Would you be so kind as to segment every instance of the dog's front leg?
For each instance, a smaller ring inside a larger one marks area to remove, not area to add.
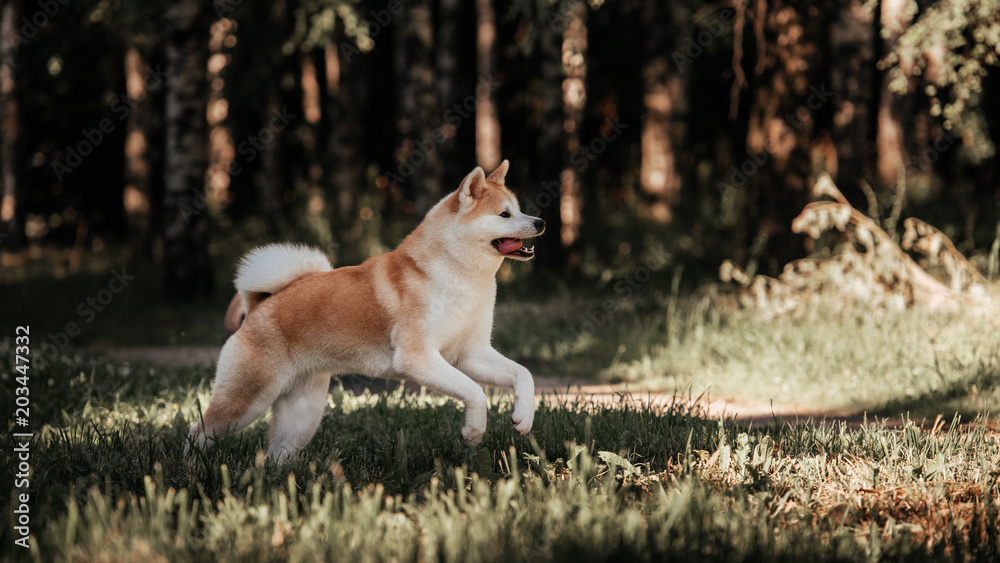
[[[534,385],[531,373],[526,368],[504,356],[488,345],[480,348],[463,359],[459,366],[461,370],[478,383],[488,385],[513,389],[514,393],[514,410],[511,418],[517,431],[524,436],[532,429],[535,408]]]
[[[472,445],[478,445],[486,431],[487,413],[487,399],[484,391],[478,384],[446,361],[438,351],[423,350],[415,351],[400,350],[395,355],[393,364],[396,372],[409,380],[433,390],[458,399],[464,403],[466,409],[465,416],[465,423],[461,431],[464,438]]]

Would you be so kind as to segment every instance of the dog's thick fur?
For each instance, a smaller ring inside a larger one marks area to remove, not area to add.
[[[303,246],[271,245],[250,251],[240,264],[235,282],[246,318],[221,350],[210,406],[190,431],[200,447],[208,440],[242,429],[272,408],[269,454],[279,460],[295,454],[312,438],[323,414],[331,374],[363,374],[371,376],[402,378],[463,401],[466,410],[462,436],[473,445],[480,443],[486,428],[486,396],[481,385],[511,388],[514,392],[513,424],[522,435],[531,430],[534,414],[534,384],[530,371],[493,350],[490,341],[496,292],[495,275],[505,257],[527,261],[534,253],[519,241],[543,233],[544,221],[521,213],[516,199],[503,185],[508,166],[507,160],[487,178],[480,167],[468,175],[457,190],[440,201],[396,250],[370,259],[358,266],[333,269],[323,253]]]

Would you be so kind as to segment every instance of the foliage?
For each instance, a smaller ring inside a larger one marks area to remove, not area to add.
[[[890,90],[902,96],[916,83],[921,84],[930,104],[929,112],[933,116],[941,116],[944,128],[962,135],[963,143],[960,153],[965,161],[975,166],[982,165],[995,155],[996,149],[984,111],[983,89],[988,67],[1000,64],[1000,4],[994,0],[939,0],[928,4],[911,0],[906,10],[917,19],[905,30],[880,63],[881,68],[890,69]]]
[[[581,152],[561,146],[553,156],[537,150],[545,127],[561,133],[561,102],[543,112],[543,86],[556,84],[555,94],[561,93],[562,66],[537,48],[543,30],[559,36],[562,22],[578,0],[523,0],[497,6],[496,89],[503,152],[513,162],[512,185],[524,202],[538,197],[563,169],[577,168],[584,191],[583,226],[574,259],[585,268],[614,266],[624,243],[637,252],[663,241],[676,247],[687,266],[705,274],[723,257],[753,248],[771,204],[763,195],[777,185],[768,177],[777,160],[746,153],[753,99],[771,80],[761,73],[764,52],[780,53],[778,22],[840,21],[844,3],[757,3],[745,11],[746,34],[734,32],[728,5],[668,1],[654,19],[642,2],[588,2],[587,103],[578,132]],[[386,185],[385,172],[397,169],[402,129],[413,125],[401,111],[396,35],[407,20],[388,11],[388,3],[374,0],[296,0],[262,8],[245,2],[213,2],[206,16],[226,19],[227,36],[211,66],[220,71],[212,89],[216,142],[228,133],[233,167],[226,193],[211,201],[212,242],[243,237],[303,240],[336,249],[341,244],[357,247],[356,258],[396,244],[412,226],[411,192]],[[18,209],[31,244],[100,250],[131,237],[123,203],[126,120],[120,101],[126,92],[123,60],[134,46],[152,69],[165,69],[162,17],[168,3],[83,0],[66,4],[17,51],[17,96],[21,125],[17,140]],[[987,104],[994,88],[984,73],[994,60],[997,31],[995,2],[946,1],[913,3],[914,22],[885,60],[908,89],[916,72],[927,81],[946,122],[962,123],[955,152],[920,163],[935,179],[925,198],[934,215],[922,215],[950,236],[968,222],[967,247],[990,245],[996,225],[991,158],[997,112]],[[639,177],[642,131],[649,108],[643,71],[657,57],[666,63],[663,73],[677,79],[674,152],[682,187],[670,227],[647,223],[649,196]],[[456,13],[454,90],[431,113],[431,130],[447,122],[446,110],[464,102],[477,88],[475,7],[463,5]],[[148,155],[154,259],[161,211],[163,85],[150,88]],[[853,115],[873,115],[878,96],[866,96],[867,113],[846,106],[839,89],[830,101],[809,115],[810,146],[817,150]],[[475,160],[475,120],[463,119],[455,128],[454,148],[443,163],[442,188],[454,186]],[[849,68],[824,52],[831,37],[800,37],[802,50],[818,54],[807,81],[788,90],[806,92]],[[348,121],[357,129],[354,186],[336,185],[335,136],[346,128],[334,121]],[[53,171],[106,118],[115,126],[75,170],[58,178]],[[298,116],[271,144],[266,171],[262,151],[250,150],[278,107]],[[780,246],[797,246],[798,238],[769,236],[769,241],[750,253],[774,276],[786,260]],[[355,241],[336,241],[328,226],[342,202],[338,189],[355,196],[344,215],[358,218]],[[918,145],[935,141],[936,118],[903,125],[904,134]],[[873,150],[836,155],[840,169],[869,167]],[[735,115],[730,118],[731,87],[739,73],[748,77]],[[608,118],[629,126],[613,143],[602,139]],[[776,104],[793,112],[809,102],[807,97],[788,96]],[[802,162],[794,182],[811,183],[816,168]],[[335,91],[350,86],[353,97],[339,114]],[[307,93],[320,109],[316,123],[304,119]],[[341,53],[340,73],[325,74],[330,54]],[[278,212],[261,212],[268,197],[278,200]],[[35,15],[37,4],[22,3],[23,18]],[[857,90],[878,89],[858,76]],[[432,33],[442,32],[441,15],[435,15]],[[932,65],[940,44],[947,56]],[[930,135],[909,135],[912,130],[926,127]],[[929,147],[907,146],[914,155]],[[929,115],[920,103],[913,113]],[[734,188],[716,190],[721,180]],[[735,50],[745,54],[734,63]]]
[[[987,66],[996,66],[1000,59],[1000,4],[994,0],[938,0],[923,8],[923,2],[910,1],[906,9],[912,14],[919,14],[915,22],[907,28],[881,64],[892,69],[892,89],[898,93],[906,92],[909,75],[924,76],[927,83],[925,91],[932,101],[931,115],[943,115],[946,129],[962,122],[962,117],[971,98],[982,91]],[[944,90],[950,93],[950,99],[943,106],[938,91]]]

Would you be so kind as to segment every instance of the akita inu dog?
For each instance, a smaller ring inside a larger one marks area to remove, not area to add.
[[[506,160],[488,178],[478,166],[461,182],[460,187],[433,207],[422,222],[394,251],[372,258],[357,266],[333,269],[321,251],[301,246],[277,244],[254,249],[242,258],[235,281],[246,319],[221,350],[210,405],[190,431],[197,444],[243,428],[272,408],[269,454],[279,460],[294,455],[311,439],[319,425],[326,402],[330,375],[355,374],[406,379],[464,402],[465,420],[461,436],[476,446],[485,434],[488,404],[481,384],[514,389],[513,425],[521,435],[531,430],[535,411],[534,384],[530,371],[494,350],[490,342],[497,285],[495,276],[504,258],[529,261],[535,252],[521,242],[544,232],[544,220],[521,213],[517,200],[505,186]]]

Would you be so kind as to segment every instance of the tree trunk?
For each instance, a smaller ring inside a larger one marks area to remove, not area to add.
[[[866,9],[862,0],[851,0],[840,8],[839,18],[831,27],[831,80],[834,93],[834,112],[832,128],[832,135],[837,154],[837,169],[830,171],[840,189],[849,193],[857,190],[865,168],[866,148],[869,142],[869,123],[871,114],[875,84],[873,77],[875,38],[872,10]]]
[[[130,112],[126,124],[123,204],[126,216],[129,244],[133,251],[146,252],[151,248],[151,209],[149,144],[152,140],[151,129],[152,96],[145,91],[143,80],[150,69],[139,44],[142,39],[132,38],[126,50],[125,65],[126,90],[128,97],[137,102]]]
[[[563,126],[566,131],[565,150],[563,158],[564,168],[560,176],[562,196],[560,203],[561,224],[560,229],[560,239],[563,246],[569,250],[578,240],[582,223],[583,195],[579,171],[570,165],[571,155],[580,151],[580,132],[586,100],[587,4],[578,1],[568,12],[563,33],[562,52],[563,69],[565,77],[562,86],[564,117]],[[574,255],[570,252],[568,266],[575,267]]]
[[[562,171],[563,153],[562,58],[560,30],[556,26],[556,21],[548,21],[544,14],[535,19],[534,26],[538,31],[537,58],[540,62],[537,96],[537,141],[532,170],[533,174],[541,183],[537,192],[525,202],[524,211],[539,216],[547,222],[546,233],[537,240],[535,266],[554,272],[560,272],[565,269],[568,253],[561,240],[562,222],[561,212],[562,188],[560,177]]]
[[[332,169],[330,176],[336,209],[334,232],[337,244],[338,264],[354,264],[360,261],[363,257],[358,245],[355,227],[358,214],[356,191],[361,184],[363,171],[359,147],[361,143],[359,120],[364,113],[365,97],[359,94],[362,82],[358,67],[364,60],[357,59],[349,64],[341,55],[335,43],[326,47],[325,54],[329,120],[331,124],[331,136],[329,140],[329,159]],[[338,33],[339,41],[347,40],[342,31]]]
[[[405,184],[407,201],[405,212],[418,222],[440,198],[441,164],[433,131],[437,125],[434,113],[438,106],[435,93],[434,52],[433,48],[434,36],[430,0],[415,0],[398,16],[401,20],[396,37],[396,55],[395,59],[397,80],[397,127],[401,137],[401,142],[396,154],[397,167],[396,182],[402,179]]]
[[[268,225],[268,229],[273,235],[280,232],[284,217],[284,188],[278,162],[278,150],[283,140],[283,133],[268,126],[271,116],[280,114],[282,107],[280,85],[272,84],[268,89],[268,95],[267,102],[264,106],[265,112],[261,116],[261,127],[258,134],[254,134],[260,147],[260,176],[261,211]]]
[[[645,16],[646,60],[643,70],[645,112],[641,140],[641,157],[640,184],[650,203],[650,215],[656,222],[667,223],[672,219],[672,208],[678,204],[682,182],[676,161],[677,148],[682,144],[683,126],[680,117],[685,112],[686,96],[684,85],[680,75],[673,71],[670,55],[676,48],[672,36],[672,18],[668,12],[670,7],[661,3],[651,2],[646,5]]]
[[[306,173],[306,213],[308,225],[313,234],[326,246],[332,242],[332,233],[328,216],[325,193],[320,184],[323,177],[323,170],[318,145],[322,118],[320,85],[317,68],[311,52],[301,54],[300,82],[302,93],[302,108],[307,126],[300,130],[305,155]]]
[[[258,178],[261,207],[269,232],[275,235],[285,232],[291,217],[290,211],[296,195],[289,177],[289,168],[282,152],[291,135],[290,129],[297,127],[301,114],[286,114],[287,100],[290,96],[281,83],[281,76],[296,76],[302,67],[295,58],[272,52],[267,60],[272,79],[268,80],[265,88],[266,100],[260,115],[260,128],[252,134],[259,148],[260,162]],[[291,6],[285,2],[270,3],[269,24],[280,34],[290,29],[293,18]]]
[[[210,205],[215,209],[223,209],[230,201],[231,170],[236,154],[231,130],[227,123],[229,114],[229,101],[225,96],[225,76],[224,72],[230,61],[225,48],[235,40],[236,27],[232,19],[222,18],[212,24],[209,46],[208,78],[209,94],[207,115],[209,151],[208,176],[209,191],[207,195]]]
[[[501,163],[500,129],[495,102],[491,92],[477,93],[476,120],[476,159],[478,164],[488,172],[493,170]],[[492,83],[493,65],[493,55],[496,33],[496,25],[495,16],[491,0],[476,0],[477,18],[477,70],[480,77]]]
[[[902,172],[904,164],[903,153],[903,143],[904,131],[900,116],[900,100],[890,89],[891,78],[889,71],[883,71],[878,112],[876,141],[877,147],[876,176],[875,180],[878,187],[885,190],[893,188],[896,184],[898,176]],[[908,0],[881,0],[880,22],[884,39],[884,52],[889,52],[896,43],[909,24],[909,16],[907,12]]]
[[[811,15],[812,5],[798,0],[769,2],[764,28],[767,41],[755,74],[745,154],[737,157],[735,168],[742,174],[750,195],[750,202],[747,239],[759,255],[750,254],[750,262],[762,257],[767,260],[764,271],[776,275],[786,263],[804,254],[802,237],[791,232],[790,224],[808,201],[813,179],[810,149],[815,134],[832,110],[831,93],[824,79],[823,46],[816,43],[817,38],[825,37],[824,17]]]
[[[164,282],[166,295],[173,300],[182,301],[210,293],[213,286],[211,266],[208,255],[208,229],[209,219],[205,197],[206,153],[205,117],[206,113],[206,73],[208,30],[204,13],[205,4],[196,0],[181,0],[169,7],[167,14],[168,25],[166,95],[166,160],[164,206]]]
[[[2,181],[2,199],[0,199],[0,238],[0,246],[9,248],[22,242],[22,230],[18,208],[19,198],[16,168],[18,160],[17,156],[19,128],[19,117],[16,90],[16,56],[14,39],[17,35],[18,10],[16,2],[8,0],[4,4],[0,13],[0,130],[0,181]]]
[[[438,17],[439,23],[435,39],[436,65],[436,91],[438,116],[443,116],[456,101],[456,82],[457,78],[459,45],[458,40],[459,0],[439,0],[438,9]],[[440,159],[443,164],[442,171],[443,190],[447,192],[457,187],[463,175],[468,172],[467,167],[455,162],[454,156],[455,138],[457,131],[455,124],[445,121],[441,126],[441,141],[438,145]]]

